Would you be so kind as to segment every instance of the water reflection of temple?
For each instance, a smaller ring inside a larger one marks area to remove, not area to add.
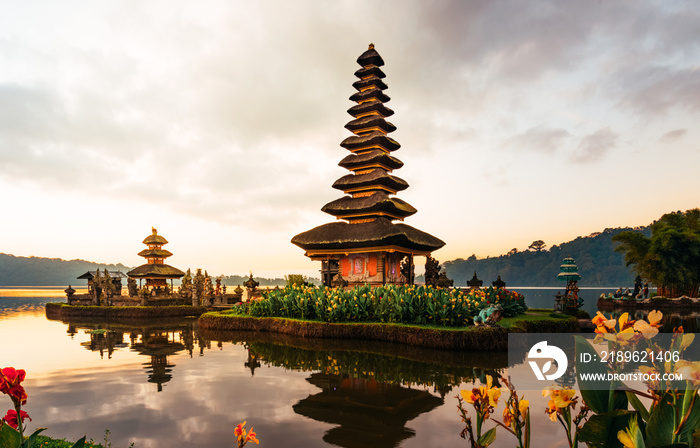
[[[168,364],[168,357],[186,349],[191,353],[193,348],[192,343],[192,328],[180,332],[151,329],[142,332],[139,342],[137,333],[130,334],[131,340],[131,349],[142,355],[150,357],[150,361],[142,364],[148,373],[148,382],[157,384],[158,392],[162,391],[163,384],[173,379],[171,374],[174,364]]]
[[[116,349],[129,347],[134,351],[149,358],[149,361],[142,364],[148,375],[148,382],[156,384],[159,392],[163,390],[163,385],[172,379],[172,370],[175,365],[169,362],[168,357],[186,350],[192,356],[194,349],[195,336],[193,323],[187,323],[164,325],[156,327],[147,325],[139,326],[109,325],[105,324],[95,325],[86,331],[90,336],[90,340],[80,344],[90,351],[99,352],[102,358],[105,354],[111,359],[112,355]],[[67,333],[72,337],[76,332],[76,325],[70,324]],[[199,345],[202,349],[209,343],[198,338]],[[127,334],[130,342],[126,343],[124,339]]]
[[[293,406],[295,413],[323,422],[339,425],[326,432],[322,439],[327,443],[349,448],[372,447],[396,447],[404,440],[414,436],[415,432],[406,426],[407,422],[443,404],[443,400],[424,390],[412,389],[396,384],[379,382],[374,379],[356,378],[346,374],[313,373],[306,381],[320,388],[321,392],[301,400]]]
[[[127,346],[127,344],[123,342],[124,337],[123,333],[110,331],[102,329],[89,330],[90,340],[80,344],[90,351],[96,351],[100,353],[100,357],[103,358],[106,351],[109,360],[112,356],[112,355],[116,348],[122,348]]]

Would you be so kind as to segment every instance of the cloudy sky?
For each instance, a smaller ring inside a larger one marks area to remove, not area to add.
[[[319,208],[342,195],[330,185],[347,172],[336,164],[348,153],[338,144],[351,133],[345,129],[357,58],[372,41],[384,59],[395,139],[403,145],[395,154],[406,165],[395,173],[412,186],[398,195],[419,210],[405,222],[445,240],[446,246],[434,254],[441,262],[473,254],[494,257],[542,238],[550,246],[609,227],[646,225],[666,212],[700,206],[700,9],[695,2],[657,1],[539,2],[505,1],[228,1],[0,1],[0,253],[140,265],[141,242],[154,226],[170,241],[170,265],[205,268],[212,274],[280,275],[318,270],[289,239],[298,233],[334,220]]]

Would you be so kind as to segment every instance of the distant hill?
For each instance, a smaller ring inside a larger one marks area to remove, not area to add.
[[[65,260],[58,258],[24,257],[0,253],[0,286],[65,286],[69,285],[86,286],[86,280],[77,280],[77,277],[88,271],[100,270],[119,271],[126,273],[134,268],[120,264],[105,264],[82,260]],[[243,284],[250,277],[237,275],[223,276],[222,283],[229,287]],[[284,278],[271,278],[255,277],[254,279],[259,282],[261,286],[283,286],[287,283]],[[319,284],[320,280],[312,278],[308,280]],[[196,273],[196,269],[192,269],[192,274]],[[177,279],[173,284],[178,285]],[[122,283],[126,286],[126,282]]]
[[[623,255],[614,251],[615,244],[611,241],[612,236],[624,231],[639,231],[648,237],[652,234],[649,226],[644,227],[608,229],[539,251],[524,251],[491,258],[479,259],[475,256],[464,259],[446,261],[442,264],[448,275],[459,286],[464,286],[475,272],[487,287],[500,275],[509,286],[555,287],[563,285],[556,279],[562,260],[568,256],[574,257],[582,278],[580,287],[608,287],[631,286],[635,276],[631,269],[626,267]],[[0,286],[44,286],[83,285],[76,277],[90,270],[100,269],[119,270],[125,273],[132,269],[121,264],[103,264],[82,260],[66,260],[54,258],[22,257],[0,253]],[[223,283],[232,286],[240,284],[247,280],[247,276],[232,275],[223,277]],[[255,278],[263,286],[284,285],[284,279]]]
[[[611,240],[612,236],[624,231],[638,231],[649,237],[651,233],[650,225],[646,227],[606,229],[602,232],[597,232],[586,237],[579,237],[569,242],[553,246],[549,250],[517,252],[492,258],[479,259],[474,256],[464,259],[458,259],[442,263],[448,277],[454,280],[455,285],[464,286],[476,272],[479,279],[483,280],[483,286],[490,286],[499,274],[508,286],[556,287],[564,284],[556,279],[562,260],[568,256],[574,258],[582,279],[578,285],[584,287],[609,287],[632,286],[635,276],[631,268],[625,266],[624,255],[614,251],[615,244]]]
[[[57,286],[78,285],[82,286],[86,284],[85,280],[77,280],[78,276],[89,270],[104,269],[111,271],[120,271],[125,273],[133,269],[122,264],[103,264],[82,260],[66,260],[55,258],[23,257],[0,253],[0,286]]]

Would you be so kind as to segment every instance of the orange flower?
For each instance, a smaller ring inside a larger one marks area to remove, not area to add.
[[[513,412],[510,408],[506,407],[503,412],[503,424],[508,427],[510,426],[514,416],[513,417]]]
[[[550,420],[555,423],[557,416],[557,408],[553,400],[550,400],[545,411],[549,416]]]
[[[608,333],[612,333],[615,331],[615,327],[618,322],[614,319],[606,319],[604,315],[598,310],[596,317],[594,317],[592,321],[596,326],[595,332],[601,334]]]
[[[244,423],[239,423],[236,427],[234,431],[234,435],[237,436],[237,440],[239,441],[245,436],[246,432],[244,427],[246,423],[246,421],[242,422]]]
[[[255,444],[259,444],[259,440],[256,438],[256,434],[253,429],[253,427],[252,426],[245,440],[246,444],[249,441],[251,441],[255,443]]]

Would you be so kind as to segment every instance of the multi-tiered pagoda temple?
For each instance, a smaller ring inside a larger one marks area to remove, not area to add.
[[[137,254],[147,259],[147,263],[136,268],[126,274],[131,278],[146,279],[146,287],[158,288],[167,286],[167,279],[171,279],[171,288],[173,279],[178,279],[184,276],[185,272],[164,263],[164,259],[173,255],[170,251],[163,249],[163,245],[169,243],[165,238],[158,234],[156,229],[152,227],[152,234],[146,237],[143,241],[148,247]]]
[[[405,283],[411,281],[414,255],[426,256],[445,245],[442,240],[405,224],[396,222],[416,213],[416,208],[393,195],[408,188],[408,182],[390,173],[404,166],[402,162],[391,154],[400,148],[400,144],[387,135],[397,128],[384,119],[395,113],[385,105],[390,99],[383,91],[388,87],[382,80],[386,76],[380,68],[385,63],[372,44],[357,60],[361,68],[354,74],[360,79],[352,85],[359,91],[349,98],[358,103],[347,111],[354,119],[344,126],[356,135],[345,139],[340,145],[351,153],[338,164],[352,172],[336,181],[332,186],[346,195],[325,205],[321,210],[335,217],[340,221],[319,226],[292,238],[292,242],[306,251],[305,255],[312,259],[322,261],[322,275],[327,286],[333,277],[338,273],[349,285],[370,284]],[[409,267],[407,275],[401,274],[401,261],[407,257]]]

